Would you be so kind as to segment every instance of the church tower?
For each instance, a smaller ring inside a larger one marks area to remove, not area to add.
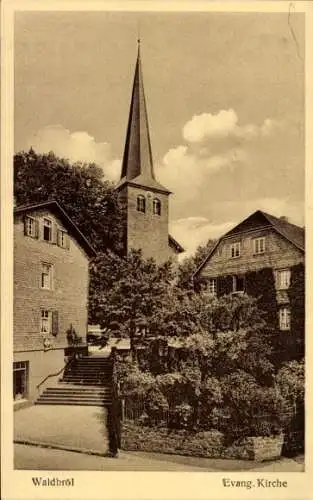
[[[126,137],[122,166],[121,178],[116,188],[125,209],[126,240],[125,245],[126,253],[133,249],[141,249],[144,258],[153,258],[159,264],[183,251],[182,247],[168,234],[168,207],[170,191],[160,184],[155,178],[149,130],[147,110],[143,84],[140,50],[140,40],[138,40],[138,50]]]

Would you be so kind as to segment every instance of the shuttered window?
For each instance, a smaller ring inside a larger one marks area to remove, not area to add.
[[[48,310],[41,310],[41,319],[40,332],[43,334],[51,334],[52,326],[52,312]]]
[[[28,216],[26,216],[24,220],[24,234],[30,237],[34,238],[38,238],[38,222],[35,218]]]
[[[45,310],[41,310],[41,325],[40,330],[42,334],[49,335],[57,336],[59,332],[59,318],[58,311]]]

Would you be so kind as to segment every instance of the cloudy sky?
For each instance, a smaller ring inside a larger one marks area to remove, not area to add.
[[[73,160],[96,161],[103,169],[105,177],[116,181],[119,177],[125,138],[136,52],[138,25],[140,30],[144,82],[148,108],[154,163],[157,178],[172,191],[170,217],[171,233],[191,252],[210,237],[217,237],[255,210],[262,209],[278,216],[285,215],[293,222],[303,226],[304,168],[304,20],[303,14],[263,13],[176,13],[42,12],[18,12],[15,21],[15,152],[32,146],[41,153],[53,150],[56,154]]]

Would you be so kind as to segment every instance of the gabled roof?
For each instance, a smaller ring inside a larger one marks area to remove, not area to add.
[[[122,166],[121,178],[116,188],[117,190],[124,184],[129,183],[150,189],[155,189],[168,194],[170,192],[155,179],[153,164],[152,152],[149,129],[148,118],[141,66],[140,47],[140,42],[138,39],[138,51],[134,77],[131,101]]]
[[[24,214],[28,212],[42,209],[46,209],[57,215],[61,219],[65,226],[72,234],[86,252],[89,257],[95,257],[97,254],[94,248],[90,244],[86,238],[67,214],[61,206],[56,200],[49,200],[47,201],[29,205],[25,205],[14,208],[14,215]]]
[[[288,240],[295,246],[301,250],[305,252],[305,232],[304,228],[302,228],[289,222],[285,219],[276,217],[272,215],[268,214],[264,212],[261,212],[267,219],[272,226],[283,236]]]
[[[176,253],[181,253],[185,251],[183,247],[182,247],[170,234],[168,238],[169,240],[169,245],[175,248]]]
[[[305,230],[302,228],[289,222],[283,218],[278,218],[265,212],[258,210],[249,216],[221,237],[216,243],[207,256],[195,272],[193,276],[197,275],[207,262],[215,251],[221,241],[230,236],[241,233],[258,226],[265,227],[271,227],[292,244],[300,250],[304,252],[305,250]]]

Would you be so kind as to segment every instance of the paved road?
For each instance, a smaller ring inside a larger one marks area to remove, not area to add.
[[[266,472],[300,472],[304,470],[303,460],[297,462],[290,459],[286,459],[270,463],[258,464],[246,461],[224,460],[203,459],[194,457],[185,457],[173,455],[152,454],[137,452],[121,452],[119,457],[114,459],[60,450],[50,449],[27,445],[14,444],[14,468],[26,470],[76,470],[95,471],[99,470],[116,471],[189,471],[213,472],[249,470],[255,472],[259,471]]]

